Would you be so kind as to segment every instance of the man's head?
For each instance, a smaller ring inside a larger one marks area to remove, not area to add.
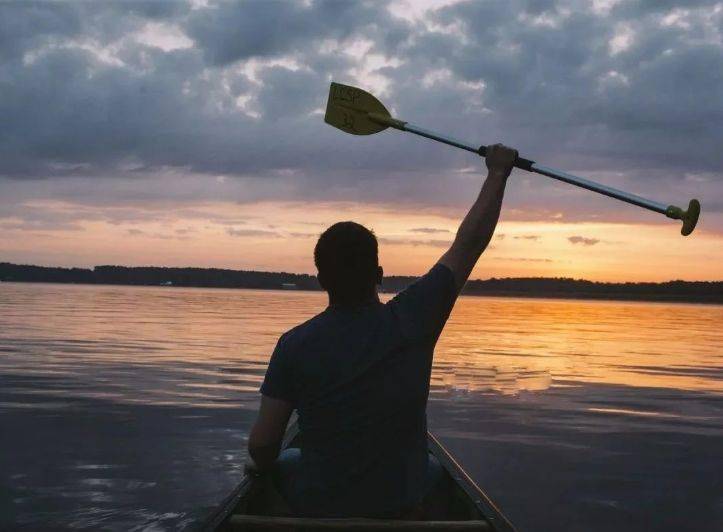
[[[350,221],[336,223],[323,232],[315,246],[314,258],[318,273],[319,282],[328,293],[333,303],[348,304],[360,303],[370,298],[375,292],[376,285],[381,283],[383,272],[378,263],[378,242],[373,232],[361,225]]]

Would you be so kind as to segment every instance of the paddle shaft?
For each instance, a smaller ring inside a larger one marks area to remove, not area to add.
[[[666,215],[668,206],[648,199],[597,183],[593,181],[561,171],[540,165],[530,160],[518,157],[515,167],[543,175],[589,190]],[[441,135],[409,123],[401,122],[397,125],[393,125],[392,127],[443,143],[484,156],[486,152],[486,146],[475,147],[453,138]]]

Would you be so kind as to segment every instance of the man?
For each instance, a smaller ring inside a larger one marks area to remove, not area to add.
[[[249,453],[259,470],[272,470],[279,489],[295,514],[322,517],[398,517],[411,512],[431,489],[442,471],[427,449],[426,411],[434,347],[459,293],[492,236],[498,220],[506,182],[518,152],[499,144],[488,147],[486,161],[489,173],[474,204],[460,226],[451,247],[428,273],[384,305],[379,301],[376,288],[384,274],[378,263],[376,238],[368,229],[352,222],[339,222],[325,231],[318,240],[314,254],[320,285],[328,292],[329,306],[320,314],[284,334],[277,343],[261,388],[262,397],[259,413],[249,439]],[[279,457],[280,446],[292,409],[297,409],[303,447],[299,450],[287,450]]]

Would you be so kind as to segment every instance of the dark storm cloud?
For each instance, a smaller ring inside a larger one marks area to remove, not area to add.
[[[407,21],[390,15],[385,2],[226,2],[195,6],[178,2],[2,3],[0,12],[0,191],[10,203],[21,188],[17,181],[49,178],[67,185],[64,194],[95,203],[166,198],[169,202],[311,198],[455,206],[467,203],[480,178],[468,169],[483,166],[463,152],[391,132],[367,138],[348,137],[323,124],[321,113],[330,79],[386,88],[383,99],[401,117],[469,139],[514,144],[525,155],[638,192],[663,192],[667,198],[705,194],[720,211],[723,129],[723,48],[721,41],[723,6],[720,2],[621,2],[596,12],[583,2],[541,1],[462,2],[428,12],[422,20]],[[643,213],[520,173],[507,203],[521,213],[564,212],[564,220],[587,219],[591,212]],[[185,42],[163,47],[152,40],[164,33]],[[172,185],[157,176],[172,172],[190,175]],[[95,178],[93,187],[78,188],[71,178]],[[220,175],[237,184],[202,186]]]
[[[322,0],[309,3],[272,1],[230,2],[217,3],[206,9],[198,10],[186,23],[187,32],[196,42],[209,62],[216,65],[224,65],[237,61],[254,57],[272,57],[315,46],[324,39],[344,40],[355,35],[369,35],[378,32],[381,16],[387,2],[346,2],[334,0]],[[394,22],[385,24],[393,34],[395,27]]]
[[[179,16],[188,11],[188,3],[181,1],[129,2],[104,0],[103,2],[81,1],[63,3],[57,2],[25,2],[15,1],[3,2],[0,7],[0,54],[9,59],[16,59],[26,52],[42,45],[61,44],[63,39],[72,39],[81,37],[97,39],[102,42],[109,42],[119,38],[137,27],[145,21],[163,20]]]
[[[638,16],[642,14],[653,13],[661,13],[668,12],[675,9],[688,9],[702,7],[711,7],[720,3],[719,0],[631,0],[624,2],[619,2],[613,6],[613,11],[620,14]]]
[[[453,44],[443,48],[419,42],[414,52],[427,60],[444,64],[462,80],[485,83],[483,101],[497,116],[498,128],[529,144],[530,151],[545,152],[562,142],[589,167],[605,168],[613,155],[628,167],[667,168],[673,166],[690,170],[720,170],[723,165],[723,129],[720,125],[723,117],[723,93],[720,89],[723,69],[723,49],[720,42],[720,23],[723,13],[718,12],[712,22],[704,13],[683,16],[689,27],[665,26],[661,10],[638,9],[631,18],[602,17],[590,11],[562,14],[562,3],[551,4],[544,12],[548,22],[515,24],[520,6],[517,2],[499,3],[465,2],[439,10],[435,16],[440,23],[460,28],[467,41],[462,45],[450,34]],[[707,24],[714,33],[717,22],[717,35],[707,42],[702,37]],[[545,127],[546,138],[539,138],[540,127]],[[628,25],[629,34],[620,33]]]

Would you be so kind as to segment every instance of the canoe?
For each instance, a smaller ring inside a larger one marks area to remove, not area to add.
[[[514,528],[490,499],[464,471],[432,433],[428,431],[428,447],[442,465],[445,475],[435,494],[436,520],[403,519],[335,518],[309,518],[290,515],[284,502],[270,485],[271,479],[248,471],[238,486],[212,513],[201,528],[204,532],[221,531],[316,531],[430,531],[434,530],[496,532],[514,532]],[[282,448],[299,446],[300,436],[297,424],[293,422],[287,431]],[[425,515],[424,508],[420,508],[416,514]]]

